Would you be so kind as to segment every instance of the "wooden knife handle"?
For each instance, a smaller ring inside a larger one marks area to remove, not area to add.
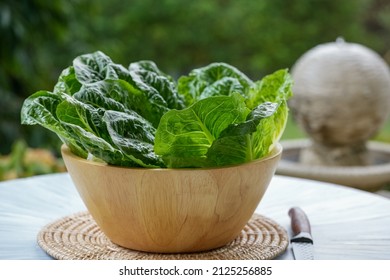
[[[302,209],[298,207],[292,207],[288,212],[288,214],[291,218],[291,227],[294,234],[295,235],[297,235],[303,232],[311,234],[311,230],[310,223],[306,215]]]

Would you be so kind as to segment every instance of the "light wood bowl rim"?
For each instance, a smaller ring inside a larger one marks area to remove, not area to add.
[[[118,169],[135,170],[145,170],[158,172],[181,171],[201,171],[208,170],[225,169],[245,166],[246,165],[250,165],[269,160],[274,158],[278,156],[282,153],[283,149],[282,145],[279,142],[274,145],[273,149],[269,153],[269,154],[261,158],[252,161],[234,165],[230,165],[214,167],[200,168],[156,168],[134,167],[127,167],[112,165],[105,163],[94,161],[88,160],[84,158],[78,156],[71,152],[70,148],[64,143],[61,147],[61,153],[66,155],[74,160],[76,160],[85,164]]]

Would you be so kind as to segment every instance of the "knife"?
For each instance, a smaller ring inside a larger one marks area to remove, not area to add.
[[[294,235],[290,240],[292,247],[293,252],[295,260],[314,260],[313,247],[313,239],[311,235],[311,230],[310,223],[306,215],[302,209],[298,207],[292,207],[288,212],[289,217],[290,215],[291,221],[291,225],[292,231]]]

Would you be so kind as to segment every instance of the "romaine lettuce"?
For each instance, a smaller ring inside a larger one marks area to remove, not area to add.
[[[56,133],[63,142],[78,156],[106,162],[112,165],[153,168],[158,167],[180,168],[185,167],[205,167],[220,166],[243,163],[266,156],[283,133],[288,114],[287,100],[291,97],[292,80],[287,70],[280,70],[258,81],[254,82],[237,69],[225,63],[213,63],[205,67],[193,70],[189,75],[180,77],[177,82],[170,76],[164,73],[151,61],[142,61],[131,63],[128,68],[115,63],[101,51],[77,57],[70,66],[62,72],[52,92],[40,91],[25,99],[21,112],[22,124],[38,124]]]

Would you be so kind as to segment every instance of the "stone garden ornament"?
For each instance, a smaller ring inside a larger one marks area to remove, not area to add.
[[[368,141],[381,129],[389,114],[390,108],[390,73],[388,64],[376,53],[370,49],[360,44],[346,42],[341,38],[333,42],[319,45],[310,50],[300,57],[293,67],[292,72],[294,83],[293,89],[294,95],[289,104],[294,118],[297,123],[306,133],[311,141],[301,145],[298,161],[301,169],[307,167],[312,174],[308,176],[301,175],[300,177],[307,177],[316,178],[315,173],[323,173],[323,179],[334,176],[333,170],[348,177],[346,172],[352,171],[338,168],[339,167],[366,167],[365,169],[356,169],[360,172],[377,165],[378,151],[372,152],[369,147]],[[283,161],[280,165],[279,173],[287,173]],[[390,180],[390,164],[387,168],[387,180]],[[289,153],[287,144],[285,148],[285,155]],[[336,182],[347,184],[349,182],[341,180]],[[387,153],[390,153],[390,149],[386,147]],[[293,175],[290,170],[287,175]],[[390,163],[390,154],[387,162]],[[379,155],[383,161],[383,155]],[[349,177],[354,175],[350,173]]]

